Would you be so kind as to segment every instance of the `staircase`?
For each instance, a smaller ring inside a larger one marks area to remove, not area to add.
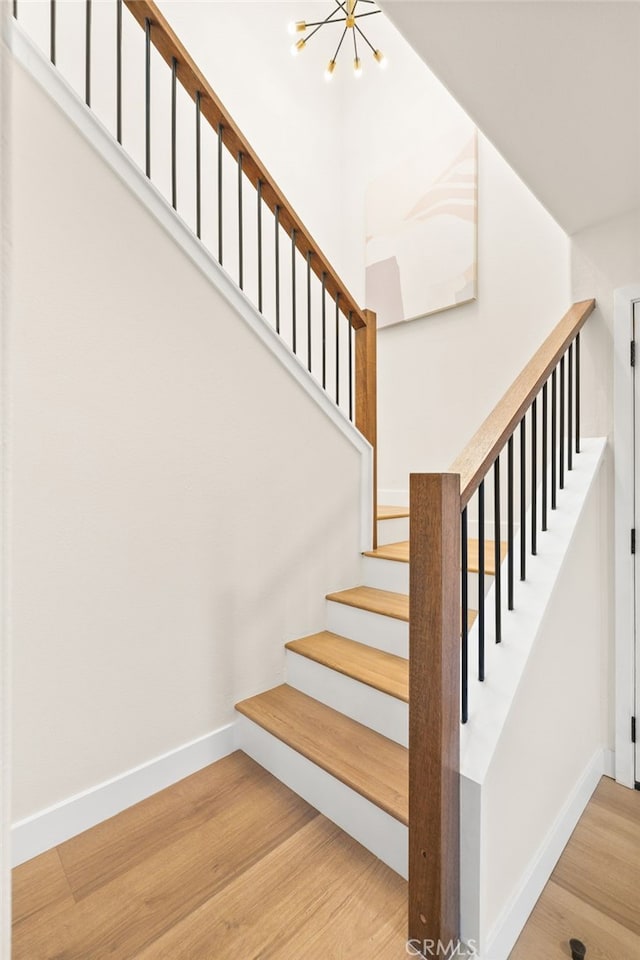
[[[409,580],[409,509],[404,507],[379,506],[377,513],[379,547],[362,555],[362,585],[327,595],[326,630],[285,643],[287,683],[236,704],[239,718],[239,747],[325,814],[401,875],[407,877],[408,822]],[[485,543],[486,590],[493,574],[494,543]],[[469,540],[469,573],[478,573],[478,541]],[[469,625],[475,621],[476,612],[469,610]]]

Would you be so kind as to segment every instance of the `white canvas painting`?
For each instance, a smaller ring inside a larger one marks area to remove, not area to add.
[[[366,305],[377,313],[378,328],[424,316],[475,299],[477,266],[477,133],[470,121],[462,121],[423,146],[419,153],[410,152],[391,169],[368,186],[366,201],[367,230],[366,245]]]

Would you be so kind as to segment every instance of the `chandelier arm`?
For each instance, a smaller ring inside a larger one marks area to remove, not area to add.
[[[339,42],[333,58],[333,62],[334,61],[336,60],[347,32],[348,27],[347,29],[346,26]]]
[[[361,29],[360,29],[356,23],[355,28],[360,35],[374,53],[376,52],[376,50]],[[354,32],[354,40],[355,38],[355,30]]]
[[[313,22],[307,23],[306,26],[307,28],[314,27],[318,27],[326,24],[339,23],[343,23],[346,21],[346,17],[342,17],[338,19],[327,19],[323,21]],[[337,13],[339,11],[333,11]]]
[[[332,21],[331,18],[332,16],[339,11],[333,10],[326,19],[318,23],[308,36],[305,37],[305,42],[308,42],[315,33],[324,25],[331,22],[341,22],[340,20]]]
[[[361,13],[355,16],[356,20],[361,18],[379,14],[383,13],[382,12],[382,10],[374,10],[376,11],[371,11],[363,13]]]
[[[354,55],[356,61],[358,58],[357,43],[356,32],[354,29],[353,33],[354,51]]]

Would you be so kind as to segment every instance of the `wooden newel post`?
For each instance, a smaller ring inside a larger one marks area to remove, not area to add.
[[[356,426],[373,447],[373,548],[377,546],[377,339],[376,314],[369,310],[362,311],[367,323],[355,330],[356,375],[355,379],[356,401],[355,405],[356,417]]]
[[[411,474],[410,483],[410,592],[409,792],[409,939],[422,943],[427,940],[445,944],[459,939],[460,889],[460,807],[459,780],[460,706],[460,476],[456,474]]]

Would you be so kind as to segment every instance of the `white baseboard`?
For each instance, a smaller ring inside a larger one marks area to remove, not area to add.
[[[14,867],[90,828],[233,752],[235,748],[235,721],[229,724],[105,782],[61,802],[13,825],[11,833],[12,863]]]
[[[614,751],[604,749],[596,752],[569,796],[541,846],[527,868],[518,887],[489,935],[486,948],[481,951],[481,960],[507,960],[557,862],[602,776],[613,776],[614,764]]]

